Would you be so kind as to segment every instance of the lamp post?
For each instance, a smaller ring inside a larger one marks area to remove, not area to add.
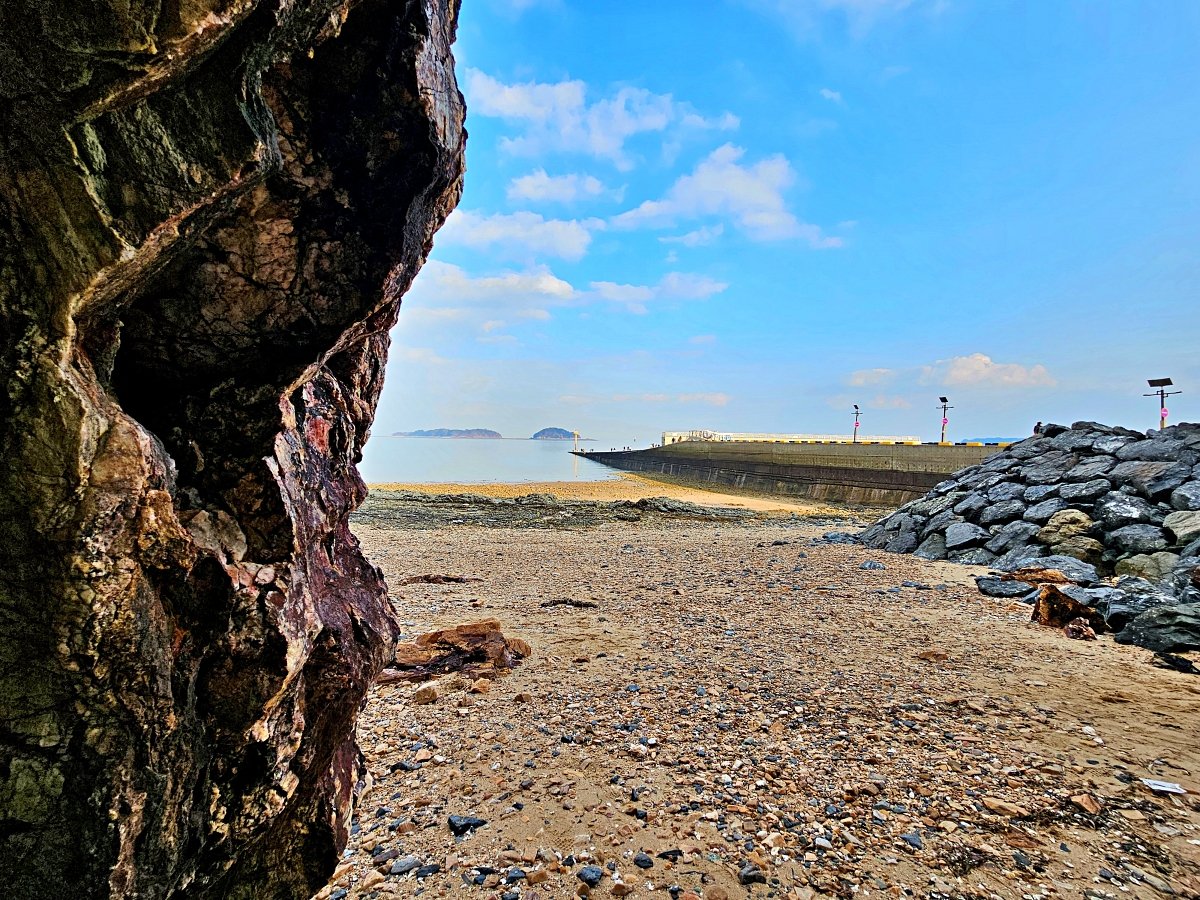
[[[1166,397],[1182,393],[1182,391],[1167,391],[1166,388],[1173,385],[1172,379],[1168,378],[1162,378],[1160,379],[1149,379],[1148,384],[1151,388],[1158,389],[1151,393],[1145,394],[1142,396],[1153,397],[1157,396],[1160,401],[1160,430],[1165,429],[1169,411],[1166,405]]]
[[[948,410],[954,408],[948,405],[948,398],[944,396],[939,398],[942,412],[941,433],[941,443],[946,443],[946,432],[949,419],[947,415]]]
[[[857,443],[857,437],[859,426],[860,409],[858,405],[854,403],[854,427],[852,443]]]

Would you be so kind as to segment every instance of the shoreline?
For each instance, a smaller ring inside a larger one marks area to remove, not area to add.
[[[599,481],[495,482],[479,484],[453,482],[433,483],[370,483],[367,488],[375,490],[409,491],[428,494],[475,494],[497,498],[512,498],[535,493],[550,494],[560,499],[609,502],[619,500],[635,501],[643,498],[662,497],[708,506],[741,508],[757,512],[797,513],[807,515],[844,514],[845,508],[817,502],[803,502],[714,491],[649,479],[630,473],[620,473],[617,477]]]

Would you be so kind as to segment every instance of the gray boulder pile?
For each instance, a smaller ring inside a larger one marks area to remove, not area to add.
[[[1078,600],[1099,611],[1112,630],[1120,630],[1154,607],[1159,618],[1200,620],[1200,607],[1167,614],[1166,607],[1200,603],[1200,424],[1186,423],[1146,433],[1079,421],[1070,427],[1048,425],[1041,435],[1016,443],[978,464],[959,471],[917,501],[910,502],[867,529],[858,537],[865,546],[929,559],[988,566],[1002,574],[1035,568],[1062,571],[1081,593]],[[996,596],[1020,597],[1020,583],[980,578],[980,589]]]

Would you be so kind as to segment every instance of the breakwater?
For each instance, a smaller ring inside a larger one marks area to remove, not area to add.
[[[580,451],[579,455],[615,468],[652,477],[656,475],[816,500],[877,505],[901,505],[925,494],[955,471],[977,464],[1002,448],[996,445],[804,443],[761,442],[685,441],[660,447],[634,451]]]

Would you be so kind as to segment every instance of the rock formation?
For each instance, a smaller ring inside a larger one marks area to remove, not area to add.
[[[923,498],[905,505],[863,532],[859,539],[869,547],[968,564],[987,565],[1003,573],[1037,569],[1061,572],[1075,586],[1067,590],[1070,601],[1097,612],[1101,626],[1120,631],[1144,614],[1149,617],[1128,635],[1144,633],[1167,612],[1149,616],[1149,609],[1200,603],[1200,424],[1183,424],[1145,433],[1080,421],[1069,428],[1051,425],[1040,436],[1021,441],[942,482]],[[1023,596],[1020,588],[993,578],[980,579],[980,589],[997,596]],[[1171,626],[1178,633],[1190,626],[1200,642],[1197,608],[1176,614]],[[1172,646],[1182,647],[1187,641],[1179,638]]]
[[[390,328],[406,291],[461,190],[464,113],[451,58],[458,0],[214,0],[77,4],[8,0],[0,16],[0,525],[6,557],[0,581],[0,879],[21,897],[302,898],[323,886],[342,847],[359,772],[353,724],[369,683],[390,656],[396,632],[379,571],[364,559],[346,522],[366,493],[356,469],[379,396]]]

